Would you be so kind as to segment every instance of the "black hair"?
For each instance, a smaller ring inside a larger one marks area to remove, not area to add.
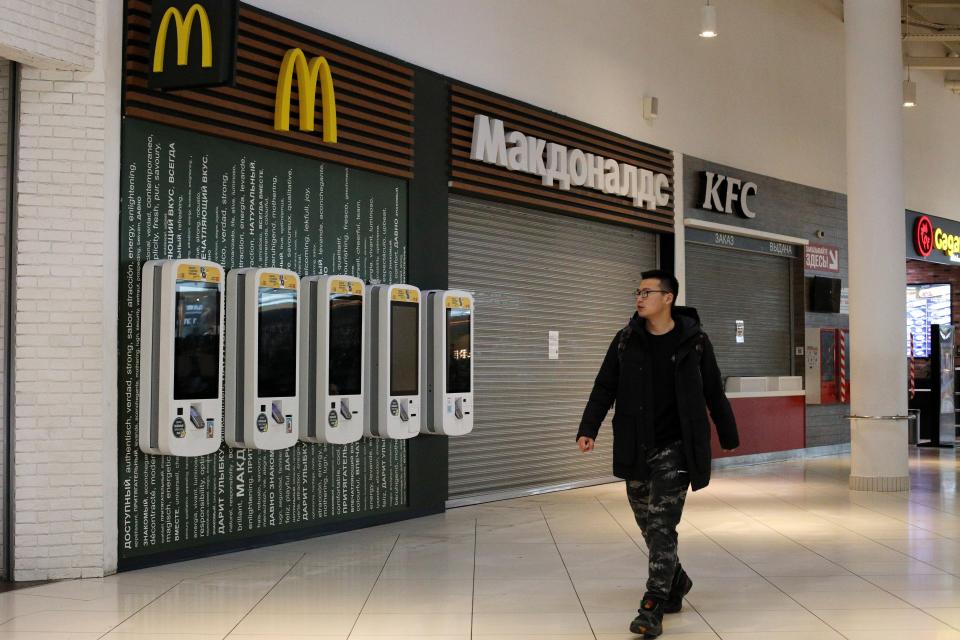
[[[679,290],[679,283],[676,277],[671,273],[664,270],[657,269],[642,272],[641,279],[655,279],[659,280],[662,289],[674,295],[674,304]]]

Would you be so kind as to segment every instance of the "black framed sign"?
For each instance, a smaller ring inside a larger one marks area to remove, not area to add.
[[[238,5],[237,0],[156,0],[152,5],[148,86],[154,89],[176,89],[232,85],[234,81],[237,43]]]

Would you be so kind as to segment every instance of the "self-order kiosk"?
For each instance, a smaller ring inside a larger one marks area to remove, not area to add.
[[[420,372],[422,367],[420,314],[421,294],[417,287],[404,284],[375,285],[368,288],[370,311],[368,319],[368,342],[371,356],[367,373],[367,416],[365,435],[372,437],[402,439],[414,437],[420,432]]]
[[[243,268],[231,270],[227,277],[227,350],[225,430],[227,443],[233,447],[260,449],[283,449],[294,445],[299,437],[298,365],[300,324],[298,318],[300,286],[298,277],[293,271],[271,268]]]
[[[144,453],[181,456],[200,456],[217,451],[222,441],[223,323],[223,268],[215,263],[203,260],[172,259],[147,261],[142,272],[141,341],[139,408],[139,446]]]
[[[363,436],[365,418],[364,393],[366,350],[365,333],[367,298],[363,281],[354,276],[308,276],[302,280],[301,324],[302,328],[301,352],[300,439],[309,442],[345,444],[357,441]]]
[[[424,307],[422,325],[425,350],[422,384],[424,396],[424,413],[421,429],[421,433],[453,436],[464,435],[472,431],[473,423],[473,339],[474,300],[472,295],[464,291],[424,291]]]

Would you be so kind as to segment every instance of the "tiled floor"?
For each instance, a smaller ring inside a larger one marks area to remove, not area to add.
[[[627,629],[645,584],[645,549],[619,484],[452,510],[442,516],[117,575],[105,579],[54,583],[0,594],[0,639],[52,639],[256,640],[295,638],[551,639],[632,638]],[[707,490],[690,495],[681,531],[681,559],[696,582],[682,613],[667,617],[665,637],[681,640],[820,640],[846,638],[853,640],[960,640],[960,512],[956,492],[957,466],[954,450],[912,452],[913,491],[908,494],[859,493],[847,491],[848,459],[825,458],[722,471]]]

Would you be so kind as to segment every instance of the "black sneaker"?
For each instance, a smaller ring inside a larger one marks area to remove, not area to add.
[[[688,594],[692,588],[693,584],[691,579],[678,563],[668,599],[663,603],[663,612],[666,614],[676,613],[682,610],[684,596]]]
[[[629,629],[631,633],[643,635],[646,638],[653,638],[661,635],[663,630],[662,628],[663,608],[661,601],[649,597],[645,597],[638,612],[638,616],[631,622]]]

